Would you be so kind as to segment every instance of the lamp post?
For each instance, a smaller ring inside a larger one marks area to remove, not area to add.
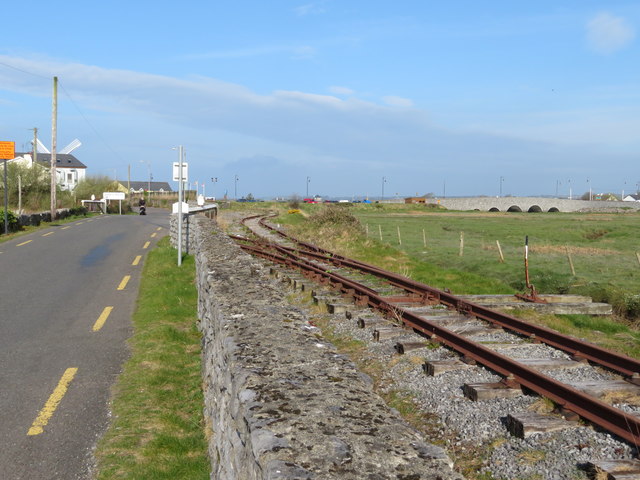
[[[587,182],[589,187],[589,201],[592,201],[592,186],[591,188],[590,178],[587,178]]]
[[[571,179],[568,179],[569,191],[569,200],[572,200],[572,194]]]
[[[381,200],[384,200],[384,186],[387,180],[385,179],[387,178],[383,176],[382,179],[382,187],[381,196]]]
[[[502,197],[502,188],[504,180],[504,177],[502,176],[500,176],[499,183],[499,196]]]
[[[557,180],[556,181],[556,198],[560,197],[559,196],[559,186],[561,185],[561,181]]]
[[[309,185],[311,178],[312,177],[307,176],[306,179],[306,198],[309,198]]]
[[[218,181],[218,179],[217,177],[213,177],[212,176],[211,181],[213,185],[212,190],[212,196],[214,199],[215,201],[215,185]]]
[[[238,175],[236,174],[234,177],[234,200],[238,201],[237,200],[237,183],[239,179]]]

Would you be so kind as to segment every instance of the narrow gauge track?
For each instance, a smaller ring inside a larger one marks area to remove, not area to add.
[[[572,354],[574,359],[585,359],[619,373],[630,383],[640,384],[640,362],[628,356],[624,356],[540,326],[532,325],[516,318],[467,301],[445,292],[368,264],[337,255],[305,242],[300,242],[266,223],[264,214],[243,219],[243,224],[259,218],[260,227],[277,234],[291,244],[297,244],[301,249],[275,243],[235,236],[231,237],[242,242],[241,247],[252,254],[296,270],[315,281],[326,285],[346,296],[353,298],[356,304],[373,308],[401,323],[403,327],[410,328],[450,347],[465,357],[485,366],[503,377],[502,383],[509,387],[523,387],[552,400],[564,410],[570,411],[637,446],[640,442],[640,419],[578,390],[468,339],[413,313],[397,304],[430,305],[441,304],[463,315],[480,319]],[[352,269],[378,277],[407,293],[401,296],[382,296],[373,289],[335,272],[319,262]]]

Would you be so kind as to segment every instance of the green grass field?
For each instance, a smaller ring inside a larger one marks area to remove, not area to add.
[[[383,241],[423,260],[444,266],[476,272],[502,279],[515,288],[519,288],[518,280],[522,272],[525,236],[529,237],[529,261],[531,269],[545,274],[572,276],[567,256],[567,246],[571,255],[578,281],[609,282],[622,287],[636,287],[640,276],[640,266],[635,254],[640,250],[640,214],[574,214],[476,213],[386,214],[359,210],[354,213],[369,230],[369,236],[378,239],[381,229]],[[501,264],[496,240],[500,243],[506,261]],[[460,256],[460,234],[464,234],[464,255]],[[398,237],[398,227],[400,231],[401,246]]]
[[[114,479],[208,479],[210,469],[202,410],[203,404],[200,352],[200,335],[196,327],[197,294],[194,282],[195,267],[193,257],[186,257],[181,267],[176,266],[175,250],[169,246],[168,238],[164,238],[149,254],[145,264],[136,311],[133,318],[134,333],[129,342],[132,352],[114,389],[113,422],[97,447],[98,471],[96,477],[101,480]]]

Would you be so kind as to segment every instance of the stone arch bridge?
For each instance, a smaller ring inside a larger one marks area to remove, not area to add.
[[[450,210],[459,210],[466,211],[473,210],[501,212],[574,212],[589,209],[595,209],[599,210],[613,208],[613,209],[626,208],[640,209],[640,202],[604,201],[595,201],[575,200],[541,197],[457,197],[455,198],[439,198],[429,199],[428,203],[438,204]]]

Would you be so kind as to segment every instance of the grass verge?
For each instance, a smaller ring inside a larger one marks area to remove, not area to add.
[[[0,218],[0,243],[2,243],[31,233],[49,228],[53,226],[57,226],[93,217],[99,214],[88,213],[84,215],[75,215],[62,219],[58,219],[53,222],[43,222],[38,226],[23,226],[20,230],[11,232],[5,235],[3,227],[2,218]]]
[[[98,479],[208,479],[210,467],[202,412],[203,402],[200,362],[200,335],[196,327],[197,292],[194,283],[194,259],[188,256],[180,267],[176,266],[174,250],[166,237],[148,255],[143,272],[136,311],[133,317],[134,333],[129,342],[132,354],[114,388],[114,398],[112,404],[113,422],[97,446]]]

